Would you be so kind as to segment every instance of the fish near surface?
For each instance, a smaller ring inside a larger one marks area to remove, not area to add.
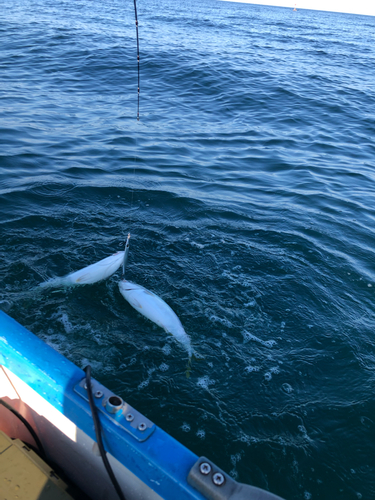
[[[108,257],[86,267],[62,277],[54,278],[40,284],[41,287],[49,287],[70,286],[86,284],[92,284],[107,278],[117,271],[122,264],[124,259],[124,251],[120,251]]]
[[[125,280],[121,280],[119,284],[119,288],[122,295],[129,303],[135,309],[140,313],[174,336],[176,340],[182,344],[188,353],[190,359],[193,353],[189,336],[186,333],[179,319],[169,305],[157,295],[143,287],[135,283]]]

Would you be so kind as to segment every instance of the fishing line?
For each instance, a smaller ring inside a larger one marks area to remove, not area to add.
[[[136,0],[134,0],[135,21],[136,29],[137,50],[137,54],[138,74],[138,96],[137,117],[138,122],[139,120],[139,113],[140,93],[140,64],[139,43],[138,21],[137,11]]]
[[[139,114],[140,100],[140,62],[139,41],[139,37],[138,20],[136,0],[134,0],[134,5],[135,21],[136,31],[137,53],[137,70],[138,78],[137,97],[138,95],[137,102],[137,121],[141,120]],[[125,279],[125,269],[128,257],[129,252],[129,248],[130,232],[125,243],[124,253],[124,257],[122,269],[122,278]],[[134,188],[132,188],[131,197],[130,219],[129,226],[132,222],[132,212],[134,193]],[[133,172],[133,178],[135,175],[135,165],[134,163]],[[136,151],[137,149],[137,136],[136,138]],[[136,164],[137,157],[135,157],[135,162]]]
[[[128,258],[129,250],[129,246],[130,234],[129,232],[127,239],[125,243],[124,256],[122,267],[122,279],[125,279],[125,270]]]

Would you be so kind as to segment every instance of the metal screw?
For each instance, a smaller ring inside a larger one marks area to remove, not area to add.
[[[147,427],[145,423],[143,423],[143,422],[139,424],[138,427],[139,430],[142,431],[146,430]]]
[[[127,418],[125,419],[129,422],[132,422],[134,419],[134,415],[130,413],[128,413],[125,418]]]
[[[96,391],[94,395],[95,395],[96,398],[101,398],[103,396],[103,392],[99,390],[97,391]]]
[[[219,473],[215,473],[213,476],[213,483],[217,486],[222,486],[224,484],[225,480],[225,478],[223,474]]]
[[[208,475],[211,471],[211,467],[209,463],[204,462],[202,463],[201,463],[199,468],[202,475]]]

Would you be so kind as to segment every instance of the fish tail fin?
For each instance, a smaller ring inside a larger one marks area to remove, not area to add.
[[[191,373],[192,363],[193,360],[200,361],[204,359],[206,357],[198,353],[194,350],[193,349],[189,355],[188,362],[186,368],[186,377],[189,378]]]
[[[188,363],[187,365],[185,375],[186,373],[186,378],[190,378],[191,368],[192,360],[192,356],[189,356]]]
[[[38,286],[42,288],[51,288],[61,286],[61,279],[57,278],[52,278],[40,283],[39,284]]]

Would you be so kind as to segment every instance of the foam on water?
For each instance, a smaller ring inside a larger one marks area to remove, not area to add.
[[[229,320],[226,318],[218,317],[217,315],[213,314],[211,314],[208,319],[209,319],[210,322],[216,322],[221,324],[227,328],[229,328],[227,329],[233,328],[233,323]]]
[[[205,439],[206,435],[206,433],[204,429],[198,429],[196,433],[196,436],[200,439]]]
[[[283,384],[282,385],[282,389],[285,393],[290,394],[293,392],[293,388],[290,384],[286,383],[285,383]]]
[[[233,466],[232,470],[229,472],[232,478],[236,480],[238,477],[238,472],[236,467],[237,463],[238,463],[241,461],[242,457],[241,453],[235,453],[237,454],[233,455],[230,456],[230,460]]]
[[[172,350],[171,346],[169,345],[171,344],[167,344],[163,346],[162,350],[165,355],[170,355]]]
[[[241,331],[245,341],[245,342],[252,341],[256,342],[266,347],[271,348],[276,344],[276,340],[263,340],[257,337],[246,330]]]
[[[63,325],[66,332],[67,333],[72,333],[74,330],[74,328],[71,322],[69,321],[68,316],[66,313],[62,313],[60,317],[58,319]]]
[[[215,385],[215,381],[210,379],[208,376],[206,376],[198,378],[197,385],[199,387],[205,390],[209,390],[210,386],[211,386]]]
[[[249,365],[245,367],[245,371],[246,373],[257,372],[261,369],[260,368],[259,366],[255,366]]]

